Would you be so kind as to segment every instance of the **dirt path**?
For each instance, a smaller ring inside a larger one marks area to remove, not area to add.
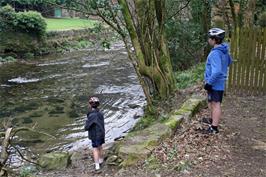
[[[231,160],[218,164],[218,166],[213,165],[212,170],[208,169],[206,174],[212,174],[215,170],[219,171],[220,176],[230,176],[249,177],[253,177],[266,176],[266,97],[240,97],[228,96],[225,100],[225,104],[223,105],[224,113],[224,117],[223,121],[224,127],[224,133],[230,136],[227,143],[230,145]]]
[[[85,153],[83,160],[74,163],[72,167],[63,172],[51,173],[39,176],[60,177],[81,176],[115,176],[119,177],[130,176],[137,176],[142,177],[146,176],[159,177],[167,176],[194,177],[262,177],[266,176],[266,96],[262,97],[238,97],[229,95],[225,97],[223,105],[223,118],[221,124],[220,133],[216,135],[201,135],[198,130],[207,127],[198,121],[204,116],[208,115],[208,111],[206,108],[196,115],[193,121],[179,128],[172,138],[167,139],[157,148],[154,151],[148,159],[134,167],[119,170],[115,167],[109,166],[104,167],[102,173],[98,174],[93,173],[92,162]]]

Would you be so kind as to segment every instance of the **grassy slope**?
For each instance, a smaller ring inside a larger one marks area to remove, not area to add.
[[[201,81],[203,81],[204,72],[205,68],[205,63],[200,63],[187,70],[183,71],[176,72],[175,75],[177,82],[177,86],[176,84],[177,89],[184,89],[194,85],[195,84]]]
[[[47,31],[58,30],[63,30],[76,29],[89,28],[93,27],[93,25],[97,22],[93,20],[80,19],[74,18],[46,18],[47,27]]]

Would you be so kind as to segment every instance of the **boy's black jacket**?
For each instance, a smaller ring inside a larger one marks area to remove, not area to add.
[[[104,116],[98,109],[94,109],[87,114],[87,118],[84,129],[89,132],[89,139],[94,140],[100,139],[104,139],[105,137],[104,117]]]

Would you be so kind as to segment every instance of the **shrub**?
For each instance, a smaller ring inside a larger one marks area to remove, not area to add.
[[[3,62],[4,63],[9,62],[13,62],[17,60],[15,58],[11,56],[6,56],[8,57],[0,57],[0,63]]]
[[[259,25],[262,27],[266,27],[266,12],[264,12],[260,15],[259,20]]]
[[[16,18],[14,22],[13,23],[15,27],[23,32],[36,34],[38,36],[42,36],[45,34],[47,25],[45,21],[45,20],[40,13],[32,11],[27,11],[29,12],[19,12],[16,14]]]
[[[8,5],[1,8],[0,9],[0,31],[16,31],[33,35],[36,35],[37,37],[41,37],[45,34],[47,25],[44,19],[40,13],[32,11],[24,12],[20,12],[16,13],[14,9],[10,6]]]
[[[5,31],[12,30],[13,26],[13,22],[15,19],[15,11],[11,6],[7,5],[8,6],[5,6],[1,8],[0,9],[0,31]]]

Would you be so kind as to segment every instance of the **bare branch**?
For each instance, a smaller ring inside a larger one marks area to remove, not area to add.
[[[53,3],[49,1],[45,1],[47,4],[57,7],[65,9],[72,10],[74,11],[83,13],[89,15],[98,15],[96,14],[91,12],[90,13],[86,7],[86,10],[88,11],[85,11],[81,9],[73,7],[66,7],[65,5],[61,5],[54,3]],[[81,2],[80,4],[82,4]]]
[[[166,21],[172,18],[178,14],[184,9],[187,7],[189,6],[187,5],[189,5],[191,0],[188,0],[187,3],[176,12],[174,14],[170,15]]]
[[[20,150],[14,145],[11,145],[18,153],[21,158],[26,161],[30,163],[34,164],[38,166],[42,166],[41,165],[28,159],[24,157]]]
[[[56,137],[47,133],[34,130],[33,128],[24,127],[20,127],[20,128],[13,129],[15,130],[11,133],[13,133],[12,138],[13,139],[17,133],[21,132],[22,131],[27,131],[35,133],[44,135],[50,137],[54,139],[56,139]]]

